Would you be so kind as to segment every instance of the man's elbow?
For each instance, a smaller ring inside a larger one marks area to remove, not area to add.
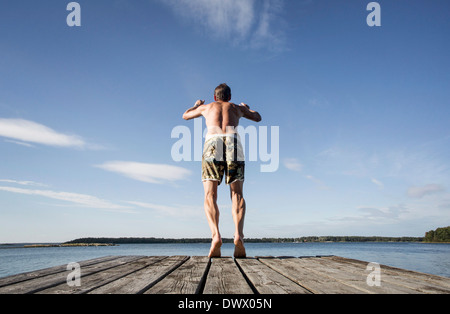
[[[189,116],[187,114],[183,114],[183,117],[182,118],[187,121],[188,119],[189,121]]]

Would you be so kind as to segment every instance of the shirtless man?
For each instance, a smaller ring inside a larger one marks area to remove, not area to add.
[[[239,124],[239,120],[243,117],[256,122],[261,122],[261,117],[259,113],[250,109],[248,105],[241,103],[239,106],[230,102],[231,98],[231,89],[225,84],[221,84],[215,89],[214,98],[215,102],[205,105],[205,100],[198,100],[193,107],[187,110],[183,115],[184,120],[189,120],[203,116],[205,118],[208,131],[205,142],[202,163],[202,178],[205,194],[205,211],[212,234],[212,242],[209,257],[221,257],[222,238],[219,229],[219,210],[217,204],[217,190],[224,176],[226,184],[230,186],[230,191],[232,202],[232,214],[235,225],[235,232],[234,239],[235,249],[234,256],[238,258],[247,257],[243,241],[244,237],[243,231],[246,205],[243,195],[243,188],[245,164],[243,150],[236,129]]]

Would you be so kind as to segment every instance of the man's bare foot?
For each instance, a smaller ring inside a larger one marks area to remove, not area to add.
[[[245,249],[243,240],[240,238],[235,238],[234,241],[235,246],[234,257],[237,258],[246,258],[246,251]]]
[[[219,237],[215,238],[214,237],[211,243],[211,247],[210,252],[208,257],[212,258],[217,257],[221,257],[221,253],[222,239]]]

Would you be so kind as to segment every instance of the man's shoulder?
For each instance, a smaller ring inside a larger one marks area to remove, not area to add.
[[[231,106],[237,110],[237,111],[242,112],[243,106],[235,104],[236,103],[231,103]]]
[[[240,110],[241,108],[241,106],[234,104],[236,103],[226,102],[212,102],[212,103],[204,105],[205,109],[208,108],[216,108],[222,110],[228,110],[233,109]]]
[[[204,104],[203,107],[206,108],[210,108],[216,106],[220,105],[219,104],[218,102],[212,102],[208,104]]]
[[[215,102],[211,102],[213,103],[205,104],[201,105],[200,108],[205,109],[210,108],[214,106]]]
[[[238,109],[239,111],[240,107],[240,106],[234,103],[230,102],[229,102],[225,104],[227,104],[227,106],[229,106],[231,108]]]

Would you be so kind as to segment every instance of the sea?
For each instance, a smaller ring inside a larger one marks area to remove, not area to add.
[[[325,243],[246,243],[247,256],[251,257],[262,256],[289,256],[296,257],[333,255],[386,265],[450,278],[450,244],[402,242],[329,242]],[[101,257],[115,255],[170,256],[178,255],[195,256],[207,256],[210,247],[209,243],[174,243],[172,244],[123,244],[116,246],[82,247],[57,247],[23,248],[23,244],[19,245],[0,245],[0,278],[22,273]],[[232,243],[224,243],[222,249],[222,256],[233,256],[234,247]]]

